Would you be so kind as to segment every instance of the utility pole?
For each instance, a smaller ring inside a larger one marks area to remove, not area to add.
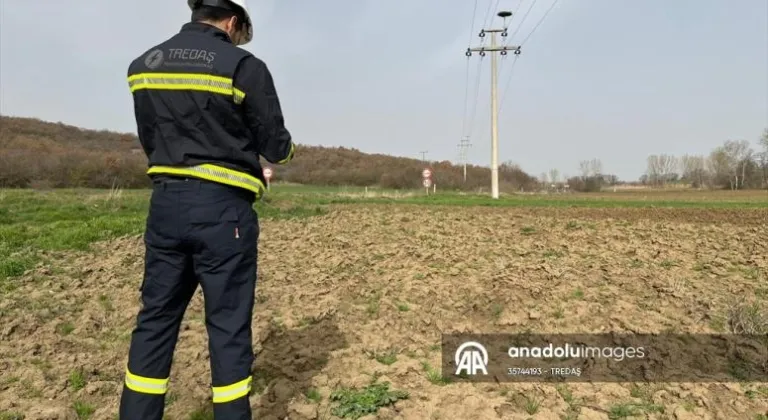
[[[497,57],[496,52],[498,52],[503,56],[507,55],[507,51],[514,51],[515,56],[521,54],[521,47],[517,46],[497,45],[496,33],[501,33],[502,38],[506,38],[507,34],[507,29],[506,18],[513,14],[508,11],[501,11],[496,15],[504,19],[503,29],[482,29],[479,34],[479,38],[484,38],[487,33],[491,35],[490,47],[483,46],[472,48],[468,48],[465,55],[470,58],[473,52],[478,52],[481,57],[485,56],[488,51],[491,55],[491,164],[491,190],[492,198],[499,199],[498,160],[498,105],[497,90],[498,80]]]
[[[422,151],[418,152],[422,155],[422,163],[426,163],[426,159],[425,157],[428,152],[429,151]]]
[[[466,184],[467,176],[467,149],[472,146],[469,141],[469,137],[465,135],[461,140],[458,146],[459,148],[459,160],[461,164],[462,162],[463,168],[463,175],[464,181]]]

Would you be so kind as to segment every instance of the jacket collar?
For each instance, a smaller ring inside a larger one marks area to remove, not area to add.
[[[223,31],[216,27],[206,23],[198,22],[190,22],[182,25],[181,33],[186,32],[194,32],[201,33],[232,43],[232,41],[227,33]]]

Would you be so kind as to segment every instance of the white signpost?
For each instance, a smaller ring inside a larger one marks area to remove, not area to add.
[[[426,168],[422,171],[423,183],[423,185],[425,188],[427,194],[429,194],[429,189],[432,185],[432,179],[431,181],[432,172],[430,169]]]
[[[267,182],[267,189],[269,192],[270,188],[270,181],[273,174],[272,169],[270,168],[264,168],[263,170],[263,174]]]

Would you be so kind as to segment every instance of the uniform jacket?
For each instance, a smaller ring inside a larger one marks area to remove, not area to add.
[[[173,175],[199,178],[247,189],[260,197],[266,188],[259,156],[274,164],[285,164],[293,158],[295,147],[285,124],[272,76],[265,63],[247,51],[234,45],[226,33],[208,24],[193,22],[184,25],[179,33],[162,43],[149,49],[130,64],[128,71],[128,83],[133,96],[139,140],[148,158],[149,175]]]

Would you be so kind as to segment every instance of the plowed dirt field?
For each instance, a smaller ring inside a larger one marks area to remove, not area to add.
[[[688,333],[729,332],[733,315],[741,312],[759,317],[768,292],[768,213],[765,209],[743,210],[669,209],[550,209],[353,205],[332,207],[326,215],[302,219],[261,221],[259,281],[254,319],[256,390],[251,398],[255,419],[333,419],[330,393],[341,386],[366,386],[373,376],[410,395],[366,419],[598,419],[631,418],[674,419],[765,419],[768,414],[768,387],[763,384],[662,384],[640,385],[617,383],[552,385],[444,383],[435,371],[440,365],[440,336],[447,331],[573,333],[678,331]],[[47,263],[17,279],[19,287],[0,298],[0,412],[25,414],[27,419],[115,419],[130,335],[139,305],[138,288],[143,270],[143,243],[140,235],[98,243],[91,252],[49,254]],[[176,352],[166,413],[168,419],[204,419],[205,402],[210,398],[207,339],[199,291],[186,315]],[[765,327],[757,317],[750,326]]]

